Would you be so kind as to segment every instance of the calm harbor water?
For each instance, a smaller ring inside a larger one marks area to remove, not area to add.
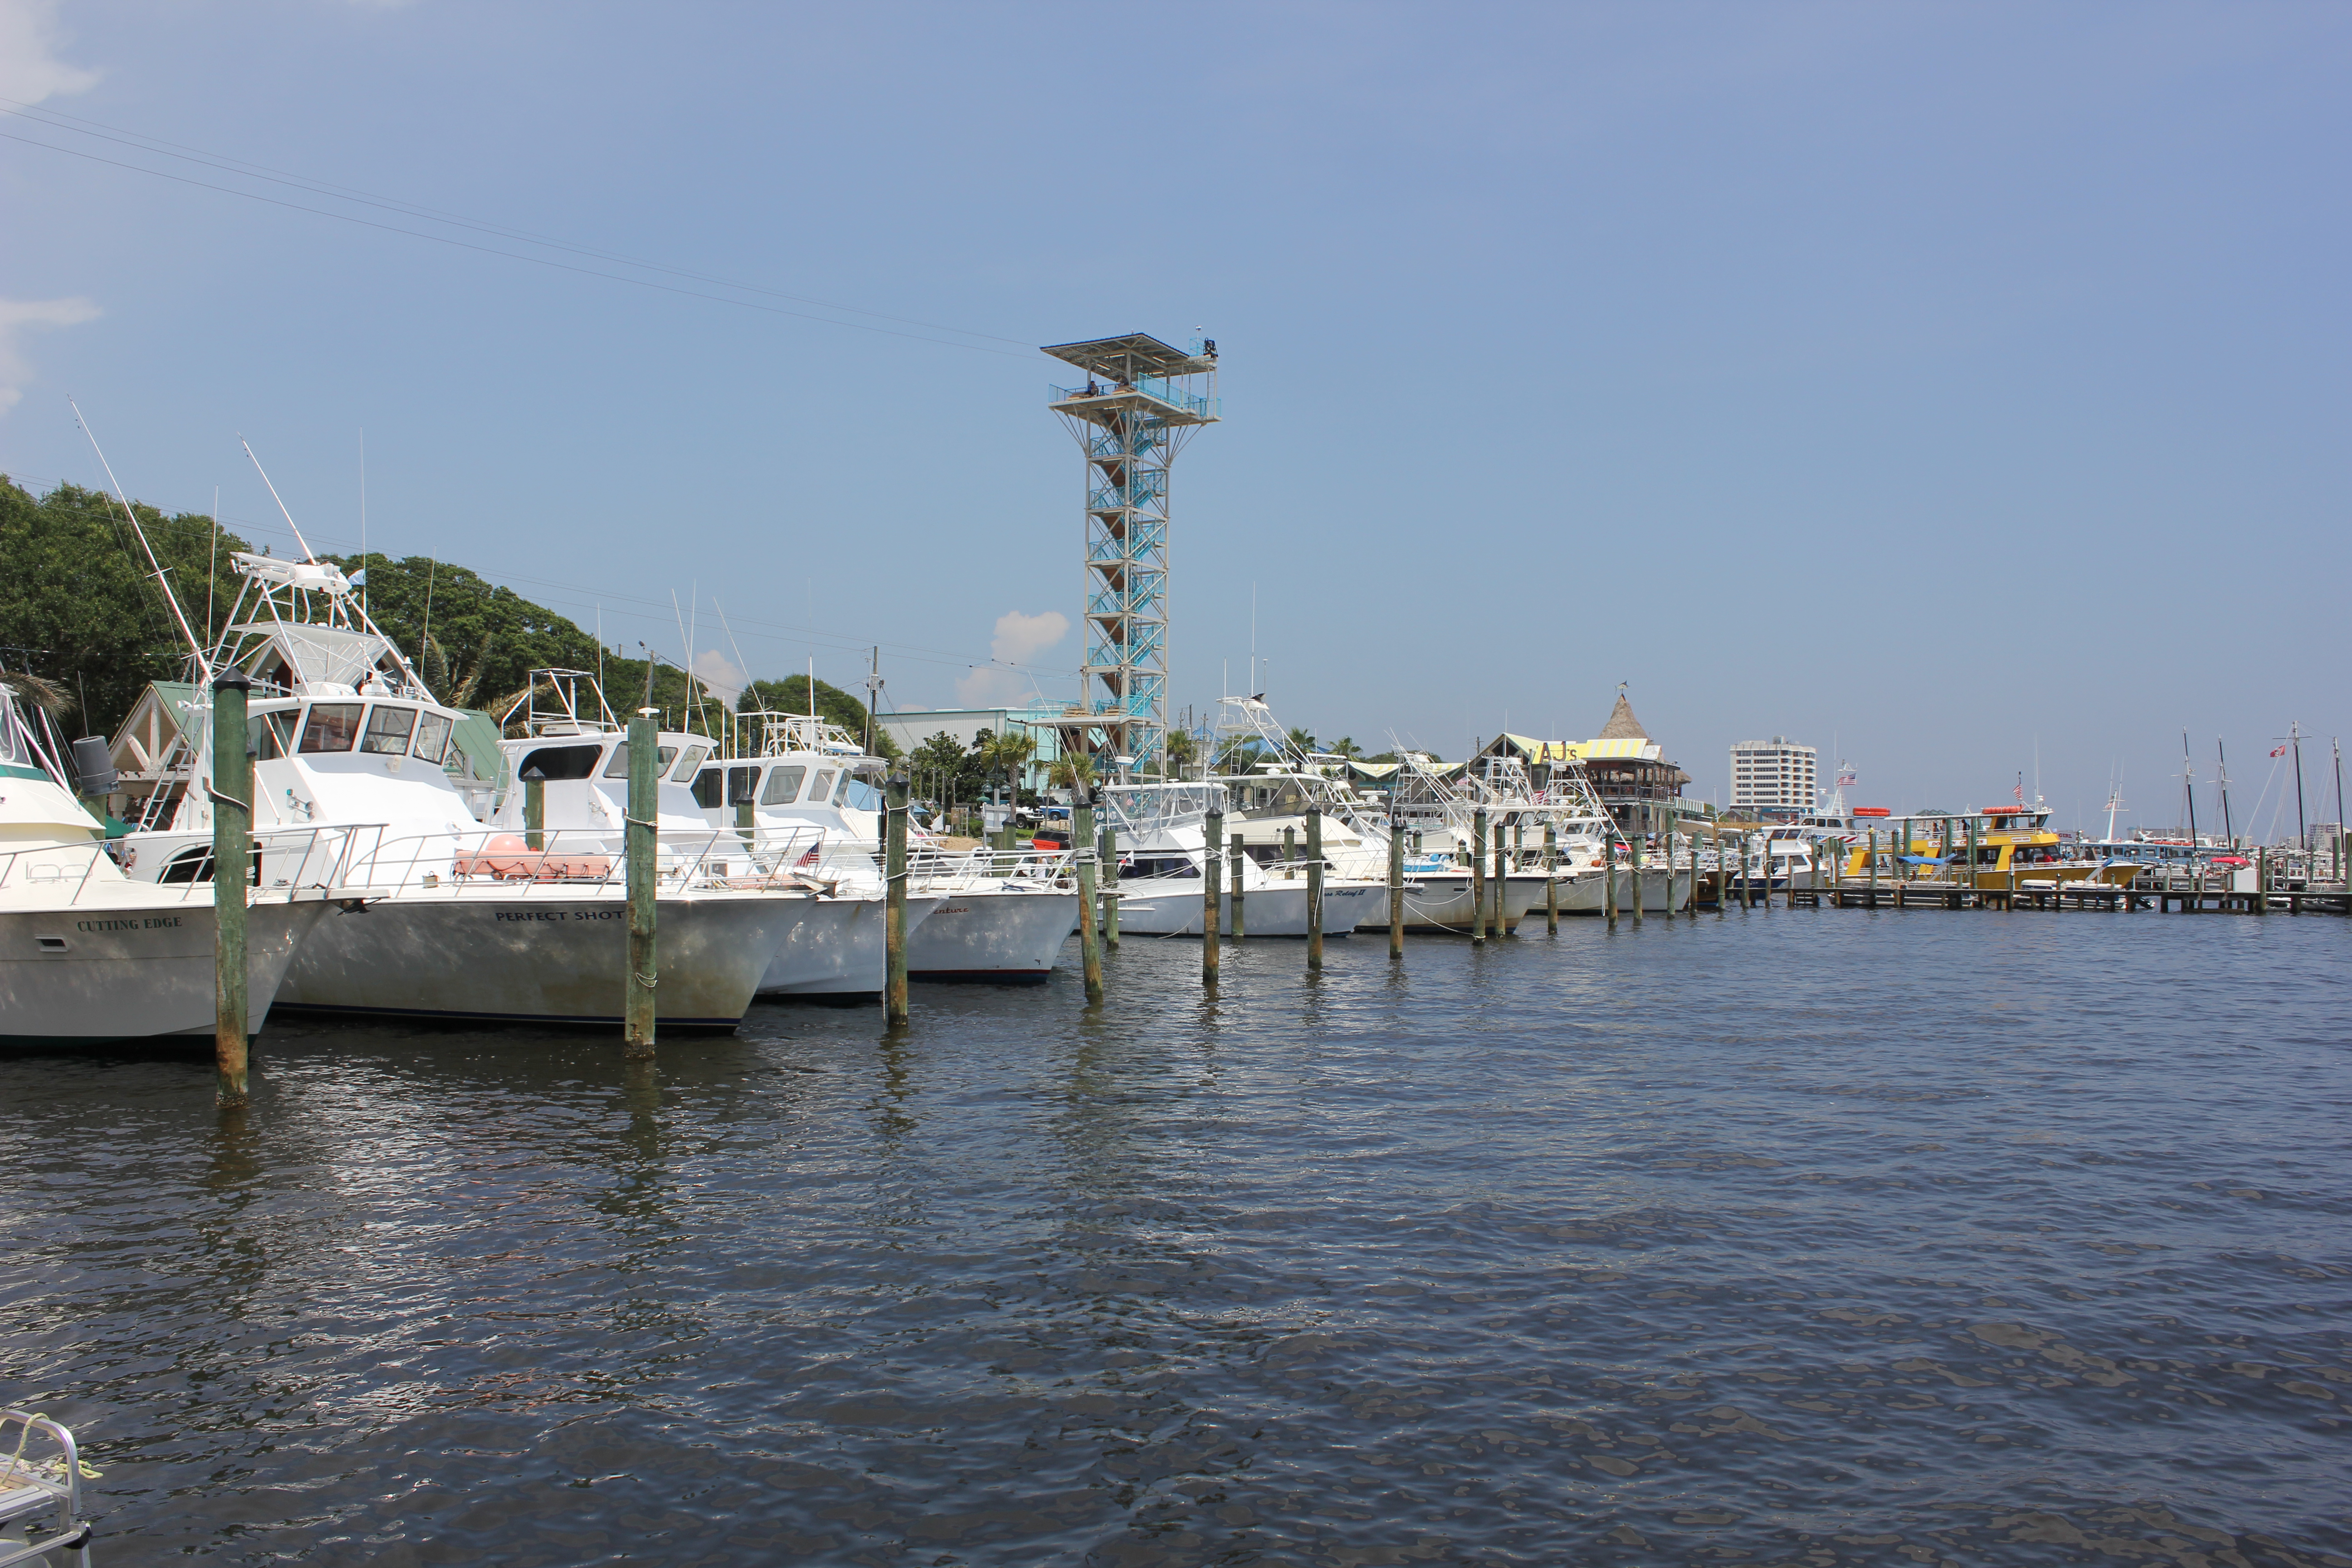
[[[633,1073],[607,1037],[273,1026],[261,1047],[254,1109],[225,1124],[201,1060],[0,1062],[0,1394],[72,1423],[100,1468],[101,1562],[436,1563],[1313,1564],[1600,1563],[2352,1564],[2352,921],[1773,910],[1467,944],[1416,941],[1395,973],[1379,940],[1336,942],[1316,984],[1295,941],[1231,952],[1219,999],[1198,993],[1198,943],[1129,941],[1110,964],[1111,1005],[1089,1016],[1076,990],[919,989],[912,1031],[885,1041],[877,1012],[759,1007],[735,1039],[676,1043]]]

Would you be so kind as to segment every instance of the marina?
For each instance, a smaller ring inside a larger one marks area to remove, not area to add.
[[[673,8],[656,20],[543,3],[190,7],[0,0],[9,266],[0,321],[0,1566],[723,1568],[2351,1568],[2352,865],[2343,680],[2308,606],[2345,579],[2343,230],[2352,12],[2324,7],[1719,7]]]

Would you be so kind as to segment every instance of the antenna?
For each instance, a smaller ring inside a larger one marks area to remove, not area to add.
[[[299,529],[250,446],[240,435],[240,443],[260,475],[293,533],[298,543],[303,551],[305,562],[314,562],[316,558]]]
[[[220,532],[219,515],[219,487],[216,486],[213,526],[209,543],[207,584],[206,637],[214,636],[212,625],[217,567],[217,549]]]
[[[119,501],[151,565],[156,581],[183,635],[190,646],[202,683],[209,685],[213,671],[205,651],[194,635],[147,537],[88,423],[70,395],[68,404],[100,458]]]
[[[359,433],[361,554],[362,558],[362,613],[363,617],[367,615],[368,584],[364,574],[368,562],[365,472],[364,432],[362,426]]]

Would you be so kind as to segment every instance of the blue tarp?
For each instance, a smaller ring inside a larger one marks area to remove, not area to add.
[[[1936,857],[1905,854],[1895,857],[1902,863],[1919,865],[1943,865],[1948,863],[1954,858],[1950,856]]]

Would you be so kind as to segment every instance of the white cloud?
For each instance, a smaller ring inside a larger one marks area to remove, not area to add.
[[[1032,683],[1024,674],[1001,666],[1027,664],[1065,639],[1072,624],[1065,615],[1052,610],[1031,616],[1013,610],[997,618],[990,651],[1000,666],[979,668],[957,682],[958,697],[967,708],[1011,706],[1032,695]]]
[[[98,80],[98,73],[70,66],[55,58],[53,51],[58,45],[55,0],[0,0],[0,97],[35,105],[52,96],[84,91]]]
[[[17,334],[26,328],[70,326],[95,319],[101,313],[98,305],[83,297],[36,301],[0,299],[0,415],[22,399],[24,385],[33,379],[33,368],[18,349]],[[5,6],[8,0],[0,0],[0,6]]]
[[[710,689],[731,706],[749,681],[746,673],[716,650],[707,650],[696,658],[693,667],[695,675],[709,686]]]

